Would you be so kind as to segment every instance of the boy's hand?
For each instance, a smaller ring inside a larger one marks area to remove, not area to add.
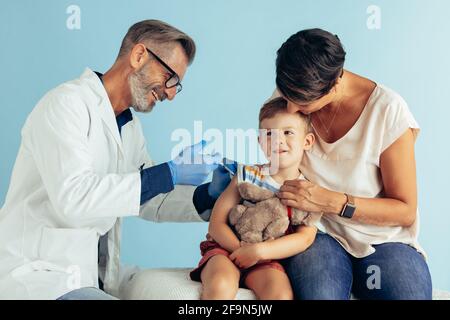
[[[229,257],[238,267],[246,269],[253,266],[259,262],[262,258],[262,250],[260,243],[254,244],[249,244],[241,241],[241,247],[234,251]]]

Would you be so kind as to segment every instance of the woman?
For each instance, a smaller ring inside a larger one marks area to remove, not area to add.
[[[279,48],[276,63],[278,93],[288,101],[289,113],[301,112],[310,116],[317,140],[313,148],[305,154],[300,168],[309,181],[286,181],[280,191],[279,196],[285,204],[306,211],[323,213],[322,224],[326,233],[318,234],[315,242],[308,250],[284,261],[296,297],[300,299],[349,299],[351,292],[359,299],[432,299],[431,279],[424,253],[417,241],[419,223],[417,209],[417,195],[414,144],[419,128],[405,102],[398,94],[384,86],[343,69],[346,54],[337,36],[320,29],[299,31],[291,37]]]

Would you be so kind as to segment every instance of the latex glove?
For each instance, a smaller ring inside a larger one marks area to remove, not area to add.
[[[223,161],[223,165],[220,165],[214,170],[212,180],[208,187],[208,193],[212,198],[217,199],[220,195],[227,187],[231,181],[231,177],[235,175],[237,170],[237,162],[235,161],[224,158]]]
[[[198,186],[204,181],[213,170],[217,168],[222,156],[218,153],[210,154],[202,154],[203,150],[207,143],[204,139],[201,142],[185,148],[176,158],[168,162],[169,167],[172,175],[173,185],[191,185]]]

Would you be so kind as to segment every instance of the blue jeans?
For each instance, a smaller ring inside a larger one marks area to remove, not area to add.
[[[112,296],[97,288],[93,287],[85,287],[87,288],[82,288],[69,292],[66,294],[58,298],[57,300],[118,300],[118,299]]]
[[[332,237],[324,233],[318,233],[315,241],[310,248],[299,254],[282,261],[291,282],[296,299],[315,300],[348,300],[352,292],[357,299],[372,300],[432,300],[432,287],[431,278],[428,267],[422,255],[410,246],[400,243],[386,243],[374,246],[376,252],[364,258],[355,258],[345,251],[341,245]]]

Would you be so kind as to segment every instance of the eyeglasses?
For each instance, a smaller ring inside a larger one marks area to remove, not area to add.
[[[178,94],[182,89],[182,87],[178,74],[172,69],[160,58],[153,52],[150,49],[146,48],[147,51],[171,74],[169,78],[169,79],[166,80],[165,84],[166,88],[170,89],[171,88],[176,87],[176,93]]]

